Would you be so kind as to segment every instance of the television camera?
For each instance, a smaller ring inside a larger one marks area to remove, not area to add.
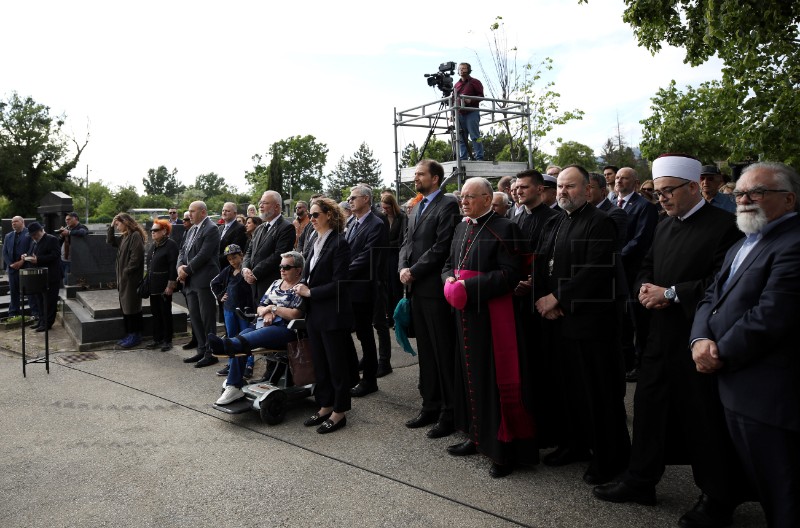
[[[444,97],[449,96],[453,91],[453,80],[452,75],[454,75],[456,67],[456,63],[452,61],[439,64],[438,72],[430,74],[423,74],[427,79],[428,86],[437,87],[442,92]]]

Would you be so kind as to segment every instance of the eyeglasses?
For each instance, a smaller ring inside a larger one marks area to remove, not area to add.
[[[170,215],[174,215],[177,214],[177,211],[170,211],[169,213]]]
[[[322,213],[320,212],[312,212],[314,213],[310,213],[309,216],[314,219],[318,218]]]
[[[163,230],[160,228],[158,229],[150,229],[151,233],[153,233],[158,232]]]
[[[349,196],[346,201],[349,202],[355,201],[360,196]]]
[[[488,196],[488,194],[484,193],[480,193],[482,194],[462,194],[461,196],[461,200],[464,201],[470,201],[475,199],[479,196]]]
[[[295,268],[299,268],[299,266],[287,265],[280,265],[279,267],[281,271],[288,271]]]
[[[691,183],[691,179],[682,184],[674,187],[670,187],[664,188],[660,190],[653,191],[653,196],[659,199],[663,196],[664,198],[668,199],[672,198],[674,191],[682,187]]]
[[[737,201],[746,196],[747,196],[749,200],[755,202],[763,200],[765,193],[772,192],[778,193],[782,193],[793,192],[789,190],[771,189],[756,188],[748,191],[744,191],[736,190],[732,193],[734,197]]]
[[[190,223],[191,221],[191,219],[183,219],[183,222],[186,223]]]

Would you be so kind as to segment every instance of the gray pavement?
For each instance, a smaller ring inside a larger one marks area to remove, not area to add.
[[[48,376],[43,365],[29,365],[27,378],[22,378],[18,330],[0,332],[0,401],[2,458],[0,464],[0,527],[257,527],[310,526],[498,527],[513,526],[558,527],[636,527],[675,526],[679,516],[693,505],[698,495],[687,466],[669,467],[659,488],[657,507],[606,504],[591,497],[591,488],[581,480],[585,466],[521,468],[505,479],[495,480],[488,476],[489,461],[479,456],[456,458],[447,455],[445,447],[462,439],[458,436],[430,441],[421,430],[409,430],[402,424],[419,410],[416,359],[394,347],[394,373],[379,380],[380,391],[354,402],[345,429],[330,435],[319,435],[301,422],[316,409],[311,399],[295,403],[279,426],[264,425],[255,412],[230,417],[211,408],[223,381],[214,374],[218,367],[196,369],[180,360],[188,354],[178,347],[166,353],[143,350],[96,350],[93,359],[68,363],[75,351],[63,328],[56,326],[51,333],[52,362]],[[734,527],[764,526],[760,506],[750,503],[737,509]],[[43,337],[28,333],[28,353],[41,349]],[[634,385],[629,385],[629,406]]]

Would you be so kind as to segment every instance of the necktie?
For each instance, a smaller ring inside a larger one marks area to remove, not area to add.
[[[625,203],[624,199],[620,197],[617,202],[617,206],[620,208],[624,209],[624,205]]]
[[[223,228],[222,233],[221,232],[220,238],[223,238],[228,230],[229,224],[225,224]]]
[[[421,202],[418,208],[416,216],[416,221],[418,221],[422,214],[423,210],[427,204],[428,200],[427,198],[424,198]]]
[[[347,241],[350,242],[354,238],[359,226],[360,225],[358,221],[356,220],[348,231],[347,236]]]
[[[14,238],[12,256],[14,258],[16,258],[17,252],[18,243],[19,233],[15,231],[14,234]]]

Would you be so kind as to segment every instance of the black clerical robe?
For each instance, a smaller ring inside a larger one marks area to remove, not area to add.
[[[464,278],[462,270],[478,272],[477,276],[465,279],[466,303],[461,310],[456,310],[459,356],[456,362],[455,391],[464,396],[455,398],[454,419],[456,427],[468,435],[476,444],[480,452],[499,464],[539,461],[532,441],[534,436],[533,417],[523,408],[519,364],[519,349],[516,345],[517,337],[514,324],[506,319],[501,326],[491,312],[497,309],[497,303],[505,303],[508,316],[513,319],[511,293],[521,277],[520,253],[515,245],[519,232],[511,221],[490,211],[474,223],[462,222],[457,226],[442,276],[445,282],[449,277]],[[517,382],[513,387],[499,381],[512,370],[516,370]],[[501,351],[497,350],[495,344],[499,341],[506,342]],[[496,334],[500,326],[505,328],[503,335]],[[513,349],[507,345],[514,341]]]
[[[534,279],[534,296],[537,300],[550,294],[555,296],[564,315],[553,321],[543,320],[543,346],[537,380],[543,398],[549,394],[545,405],[538,405],[536,415],[543,447],[555,444],[584,452],[591,449],[593,456],[589,471],[601,477],[613,477],[627,466],[630,444],[625,414],[623,385],[624,367],[620,350],[616,347],[614,294],[616,229],[613,219],[587,202],[571,214],[555,216],[548,221],[537,252]]]
[[[723,262],[726,252],[743,235],[736,227],[734,215],[705,203],[700,209],[682,221],[676,217],[668,217],[658,224],[653,244],[647,254],[636,280],[634,291],[638,291],[644,282],[667,288],[674,286],[678,301],[663,309],[650,310],[650,329],[647,346],[642,358],[634,401],[634,444],[627,478],[641,484],[654,485],[660,478],[666,464],[691,464],[697,486],[716,500],[740,500],[737,486],[743,477],[726,426],[717,388],[716,375],[697,373],[689,347],[689,338],[696,307]]]

